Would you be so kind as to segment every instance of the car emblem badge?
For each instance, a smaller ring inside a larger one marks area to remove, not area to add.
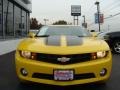
[[[57,61],[64,62],[62,63],[70,61],[71,58],[63,57],[59,58],[57,58]]]

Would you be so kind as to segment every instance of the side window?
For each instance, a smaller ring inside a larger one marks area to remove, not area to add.
[[[2,5],[1,0],[0,1],[0,24],[2,24]]]
[[[2,16],[0,12],[0,24],[2,24]]]
[[[3,34],[2,27],[2,4],[1,0],[0,1],[0,36],[4,35]]]
[[[45,35],[47,31],[48,27],[44,26],[46,27],[42,27],[39,32],[38,35],[38,36]]]
[[[103,37],[107,40],[109,40],[111,36],[111,35],[112,34],[108,33]]]

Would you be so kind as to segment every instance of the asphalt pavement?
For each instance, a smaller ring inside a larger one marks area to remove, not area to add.
[[[91,84],[79,85],[73,86],[61,87],[48,85],[40,84],[35,84],[37,83],[32,84],[22,85],[20,84],[18,79],[16,75],[15,68],[15,63],[14,52],[13,52],[3,55],[0,56],[0,90],[42,90],[47,89],[52,90],[50,89],[55,90],[69,90],[67,89],[72,90],[120,90],[120,55],[114,54],[113,57],[113,61],[112,74],[110,80],[105,84],[107,85],[101,85]]]

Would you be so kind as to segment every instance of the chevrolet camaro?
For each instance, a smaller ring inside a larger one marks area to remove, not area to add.
[[[102,40],[92,36],[87,30],[82,28],[79,26],[64,26],[60,25],[56,26],[52,25],[54,26],[44,26],[38,31],[36,35],[32,34],[29,35],[29,37],[20,42],[16,50],[15,58],[15,62],[17,75],[21,82],[27,81],[28,82],[33,82],[45,84],[56,85],[63,86],[81,84],[97,82],[106,82],[109,78],[111,73],[112,61],[112,57],[110,49],[108,45],[105,41]]]

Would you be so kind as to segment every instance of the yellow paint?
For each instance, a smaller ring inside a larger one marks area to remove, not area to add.
[[[36,82],[45,84],[58,85],[62,86],[71,85],[81,84],[94,82],[99,81],[106,81],[110,77],[112,64],[112,57],[109,46],[108,46],[106,42],[98,39],[92,38],[85,38],[83,39],[83,43],[82,45],[74,46],[67,46],[66,41],[66,40],[65,36],[61,36],[61,46],[49,46],[45,44],[44,39],[45,38],[29,38],[22,41],[19,45],[16,51],[16,56],[15,54],[16,61],[15,59],[16,67],[16,71],[19,78],[19,79],[24,80]],[[62,65],[52,64],[35,60],[31,60],[21,57],[19,53],[19,50],[23,50],[32,52],[43,53],[54,54],[63,55],[76,54],[91,53],[101,51],[109,51],[107,57],[100,59],[92,60],[85,62],[75,64],[67,65]],[[96,78],[87,79],[77,80],[69,81],[61,82],[63,81],[58,81],[42,79],[38,79],[32,78],[32,74],[36,72],[39,73],[49,74],[53,74],[53,70],[56,69],[73,69],[75,70],[75,74],[92,73],[94,73],[96,77]],[[24,68],[28,71],[28,76],[22,76],[19,69]],[[107,74],[103,77],[102,77],[99,75],[100,71],[104,68],[108,69],[107,70]]]

